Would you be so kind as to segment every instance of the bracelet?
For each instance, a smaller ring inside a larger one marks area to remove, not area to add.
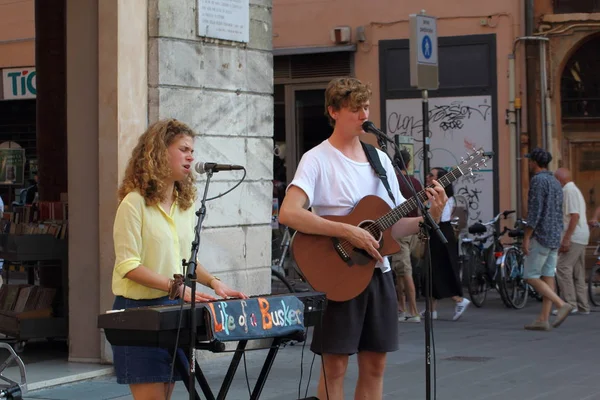
[[[207,285],[206,286],[214,290],[214,289],[211,284],[213,280],[216,280],[221,281],[220,278],[219,278],[215,276],[211,276],[213,277],[209,280]]]
[[[174,274],[173,277],[172,282],[169,288],[169,299],[173,300],[183,296],[184,287],[185,285],[184,284],[183,275],[179,274]]]

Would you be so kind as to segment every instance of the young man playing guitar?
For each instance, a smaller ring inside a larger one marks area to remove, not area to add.
[[[343,400],[343,383],[350,355],[358,353],[359,376],[355,391],[355,399],[382,399],[383,379],[387,353],[398,349],[397,298],[388,260],[378,252],[379,242],[365,229],[349,224],[328,220],[319,216],[332,215],[347,215],[362,198],[368,195],[376,195],[393,207],[405,201],[400,192],[393,167],[387,155],[381,151],[376,151],[385,169],[396,205],[371,166],[359,139],[364,133],[362,125],[368,118],[371,89],[354,78],[338,78],[329,83],[325,96],[326,115],[334,129],[329,138],[305,154],[300,162],[293,181],[289,186],[280,211],[280,222],[300,232],[343,239],[366,252],[378,262],[368,287],[356,297],[347,301],[328,301],[321,323],[315,330],[310,350],[322,355],[323,365],[318,388],[319,399]],[[434,187],[426,189],[432,217],[438,222],[447,199],[443,187],[435,181]],[[392,237],[397,238],[418,233],[422,217],[401,218],[392,228]]]

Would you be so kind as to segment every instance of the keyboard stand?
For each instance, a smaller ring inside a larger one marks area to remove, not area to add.
[[[207,400],[225,400],[230,388],[247,345],[248,340],[240,340],[238,344],[216,398],[200,366],[196,360],[195,364],[195,371],[196,379]],[[301,332],[293,337],[278,337],[274,338],[262,367],[262,368],[249,400],[258,400],[263,389],[277,354],[280,347],[284,342],[292,340],[300,342],[305,341],[305,333]],[[178,356],[176,362],[176,367],[182,378],[189,393],[189,364]],[[225,345],[221,342],[211,342],[206,344],[202,343],[197,346],[197,350],[206,350],[214,352],[223,352]],[[196,393],[195,399],[200,400],[198,393]]]

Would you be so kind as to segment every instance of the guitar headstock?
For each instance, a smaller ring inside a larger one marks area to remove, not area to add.
[[[473,152],[467,155],[466,158],[461,157],[461,163],[457,167],[462,171],[463,175],[470,174],[472,175],[474,171],[477,171],[485,167],[487,168],[487,162],[493,157],[493,152],[486,152],[481,148],[477,150],[473,148]]]

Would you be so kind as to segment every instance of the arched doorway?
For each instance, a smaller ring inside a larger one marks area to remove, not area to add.
[[[593,35],[583,42],[566,63],[561,76],[561,104],[563,143],[568,146],[568,165],[573,173],[573,180],[583,193],[587,206],[588,219],[600,205],[600,73],[600,54],[597,50],[600,46],[600,35]],[[600,233],[594,230],[589,244],[595,244],[596,240],[600,240]]]

